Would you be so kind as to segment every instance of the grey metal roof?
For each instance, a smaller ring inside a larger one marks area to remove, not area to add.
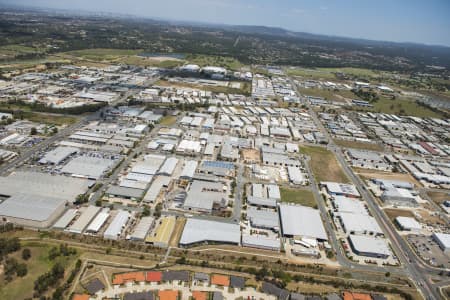
[[[66,211],[63,216],[59,218],[55,224],[54,223],[53,228],[59,229],[63,229],[67,227],[71,221],[75,218],[77,213],[77,209],[70,209]]]
[[[196,180],[194,180],[191,185],[184,203],[185,208],[203,211],[208,211],[212,210],[214,203],[220,203],[225,205],[227,200],[224,192],[223,191],[223,184],[219,182],[211,182]]]
[[[261,210],[251,207],[250,206],[247,210],[247,219],[249,219],[253,227],[261,227],[274,229],[278,230],[279,226],[279,220],[278,213],[274,211],[265,210]]]
[[[277,250],[277,251],[281,249],[280,242],[281,241],[277,238],[271,238],[259,235],[255,235],[243,234],[242,237],[242,245],[246,247],[263,248]]]
[[[39,163],[44,164],[53,164],[57,165],[69,156],[79,151],[79,149],[74,147],[68,147],[60,146],[47,153],[39,160]]]
[[[247,200],[248,204],[257,206],[276,207],[277,203],[277,201],[276,199],[268,198],[264,198],[252,196],[247,196]]]
[[[106,239],[117,239],[118,237],[121,233],[125,225],[130,217],[131,216],[129,212],[122,210],[120,210],[111,222],[109,226],[105,231],[103,237]]]
[[[391,255],[391,252],[389,246],[384,238],[375,238],[370,236],[354,235],[350,235],[349,238],[350,243],[353,249],[361,253],[366,253],[379,254],[387,256]]]
[[[279,208],[282,228],[283,235],[294,236],[302,236],[325,240],[329,239],[328,238],[321,219],[319,211],[315,209],[308,207],[297,205],[280,204]]]
[[[174,271],[170,270],[168,271],[164,271],[162,274],[162,280],[165,281],[176,281],[174,280],[188,282],[190,277],[190,273],[187,271]]]
[[[237,224],[227,223],[215,221],[206,220],[189,218],[186,223],[180,241],[180,245],[188,245],[207,241],[227,243],[239,244],[241,235],[240,234],[240,226]]]
[[[231,275],[230,278],[230,286],[234,288],[239,288],[241,289],[245,287],[245,282],[246,282],[245,278]]]
[[[290,294],[289,293],[287,290],[283,289],[280,288],[273,284],[269,282],[262,282],[261,291],[267,294],[268,294],[276,296],[277,298],[281,300],[285,300],[289,299]]]
[[[143,291],[145,292],[140,292],[128,293],[124,294],[124,300],[151,300],[155,299],[155,298],[152,291]]]
[[[142,217],[141,219],[134,229],[133,232],[130,237],[133,240],[144,240],[154,222],[154,218],[151,216],[145,216],[147,217]]]
[[[93,295],[99,291],[103,290],[105,287],[105,286],[102,281],[101,281],[97,278],[96,278],[92,280],[86,285],[85,284],[85,289],[87,290],[89,294]]]
[[[107,191],[106,193],[110,195],[113,195],[121,197],[136,198],[140,198],[142,195],[144,190],[131,188],[116,186],[110,186]]]
[[[72,178],[60,175],[53,175],[45,173],[33,172],[15,172],[6,177],[0,177],[0,195],[11,196],[15,194],[24,194],[44,196],[59,198],[61,198],[67,201],[74,201],[77,195],[85,193],[87,190],[90,182],[86,179]],[[23,190],[25,186],[27,190]]]
[[[198,165],[198,162],[196,161],[186,161],[183,169],[181,173],[180,178],[192,178],[194,175]]]
[[[342,221],[344,228],[347,232],[370,232],[378,234],[382,234],[383,233],[380,227],[375,219],[371,216],[355,213],[342,212],[338,214]]]
[[[115,160],[108,159],[99,157],[89,156],[80,156],[73,159],[62,168],[61,172],[69,174],[87,176],[85,177],[97,179],[102,176],[104,172],[113,166],[115,162]]]
[[[77,220],[69,227],[66,230],[70,232],[77,233],[82,233],[84,230],[93,219],[98,213],[99,212],[101,208],[99,207],[93,206],[91,205],[87,207],[86,208]]]
[[[177,158],[173,157],[169,157],[164,163],[160,169],[158,173],[158,174],[162,174],[170,176],[174,171],[179,160]]]
[[[46,196],[25,194],[16,194],[3,201],[0,205],[0,215],[3,216],[38,221],[45,221],[50,219],[56,211],[62,208],[66,203],[65,199]]]

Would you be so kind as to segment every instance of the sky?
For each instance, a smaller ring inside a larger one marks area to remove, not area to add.
[[[293,0],[162,0],[158,1],[150,0],[0,0],[0,3],[48,8],[117,13],[171,20],[190,21],[237,25],[260,25],[281,27],[289,30],[338,36],[400,42],[411,42],[427,44],[450,46],[450,0]]]

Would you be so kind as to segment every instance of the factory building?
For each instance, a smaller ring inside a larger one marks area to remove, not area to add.
[[[373,237],[357,235],[350,235],[348,239],[351,247],[354,253],[358,255],[377,258],[381,258],[385,259],[389,257],[391,254],[390,248],[385,239],[382,239]]]
[[[324,241],[328,239],[319,211],[315,209],[308,207],[298,205],[280,204],[279,207],[279,211],[281,222],[281,229],[283,236],[292,238],[303,237],[315,239]]]
[[[240,225],[236,224],[214,221],[189,218],[186,223],[179,244],[184,247],[207,242],[211,243],[232,244],[239,245],[241,240]]]

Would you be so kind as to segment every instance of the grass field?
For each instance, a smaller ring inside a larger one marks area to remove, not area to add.
[[[52,262],[48,258],[48,253],[51,246],[40,246],[36,245],[30,246],[25,245],[21,248],[30,248],[32,257],[26,262],[28,270],[27,276],[21,277],[16,277],[10,282],[6,284],[1,277],[0,284],[0,299],[22,299],[31,298],[33,294],[34,282],[39,276],[46,272],[58,261],[62,263],[66,267],[73,263],[77,256],[74,256],[62,258],[58,258]],[[21,250],[9,256],[16,258],[20,262],[24,262],[21,257]],[[66,274],[69,272],[66,269]]]
[[[215,66],[224,67],[231,70],[239,70],[244,65],[237,60],[231,57],[215,56],[205,55],[191,54],[190,54],[186,56],[186,60],[190,63],[199,65],[200,67],[209,66]]]
[[[340,166],[333,153],[325,148],[321,147],[313,146],[300,146],[301,153],[305,154],[311,157],[311,167],[317,181],[329,181],[345,183],[349,182],[349,180],[342,170]]]
[[[355,141],[351,141],[338,139],[334,139],[334,142],[339,146],[346,148],[360,149],[365,150],[378,151],[382,151],[384,150],[382,145],[375,143],[368,143]]]
[[[57,126],[74,124],[78,119],[76,116],[48,114],[35,112],[26,112],[23,114],[24,118],[30,121],[40,123],[57,125]]]
[[[299,76],[311,79],[327,79],[331,80],[336,79],[335,73],[343,73],[351,76],[362,77],[377,77],[380,75],[374,71],[369,69],[357,68],[317,68],[313,69],[293,67],[291,68],[287,68],[286,71],[287,74],[293,76]]]
[[[378,101],[374,102],[372,108],[362,108],[353,106],[349,109],[360,111],[370,111],[384,113],[402,115],[408,116],[423,117],[431,117],[442,118],[444,114],[437,112],[433,111],[428,108],[419,105],[414,101],[402,99],[397,99],[393,100],[383,97],[381,97]]]
[[[138,66],[145,67],[171,68],[172,68],[183,65],[185,61],[177,59],[169,59],[165,60],[155,59],[137,56],[126,56],[119,58],[116,62],[124,63],[125,64]]]
[[[161,119],[160,124],[166,126],[170,126],[176,123],[177,118],[174,116],[166,116]]]
[[[281,187],[280,190],[281,198],[281,202],[284,202],[298,204],[315,208],[317,208],[317,204],[315,200],[312,192],[308,190],[297,189],[287,188]]]
[[[78,50],[62,53],[64,54],[82,58],[90,60],[114,60],[124,56],[135,55],[143,51],[141,50],[116,49],[95,48],[97,49],[90,49]]]
[[[336,91],[332,89],[309,88],[308,88],[299,88],[299,92],[304,95],[309,96],[317,97],[321,97],[327,100],[331,100],[344,102],[343,98],[347,98],[351,99],[355,98],[355,96],[351,91],[347,90],[338,90]]]

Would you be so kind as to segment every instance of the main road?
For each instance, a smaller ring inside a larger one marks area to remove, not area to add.
[[[429,274],[431,271],[435,274],[436,270],[423,264],[406,242],[391,225],[390,221],[377,204],[372,194],[366,189],[364,184],[360,178],[355,175],[344,156],[340,147],[335,144],[331,136],[325,128],[315,112],[308,103],[306,103],[310,114],[316,125],[329,141],[328,148],[335,153],[337,159],[341,165],[345,173],[357,188],[363,199],[367,202],[370,211],[377,221],[389,239],[397,256],[404,267],[398,270],[405,270],[425,299],[436,300],[441,299],[441,295],[433,284],[429,279]],[[341,249],[332,233],[332,241],[338,254],[339,262],[345,266],[349,266],[347,259],[339,255]],[[360,270],[363,266],[351,262],[350,267]],[[299,95],[301,95],[298,90],[296,85],[291,78],[291,83]],[[380,267],[369,267],[374,271],[379,271]],[[326,225],[329,221],[329,218],[326,214]],[[383,267],[382,269],[388,270],[392,269]],[[319,199],[319,205],[323,200]]]

